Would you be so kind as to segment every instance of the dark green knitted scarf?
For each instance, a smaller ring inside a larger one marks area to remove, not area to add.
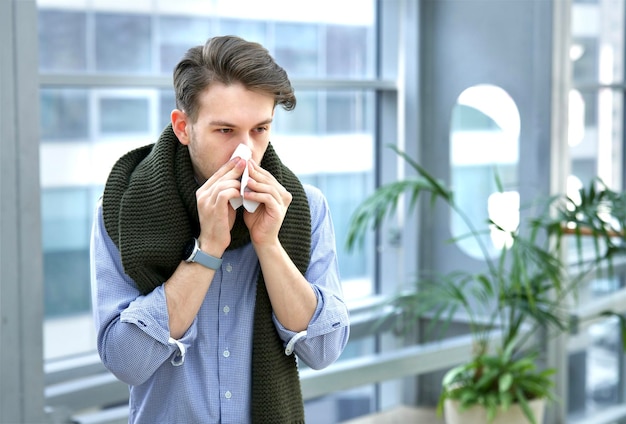
[[[169,125],[163,132],[156,144],[130,151],[115,164],[106,183],[103,199],[103,218],[108,234],[119,249],[124,270],[135,282],[141,293],[146,294],[167,280],[181,261],[183,246],[191,237],[200,234],[195,193],[199,187],[195,179],[187,147],[180,143]],[[252,364],[252,423],[304,423],[303,401],[295,355],[285,356],[284,348],[272,321],[272,310],[262,273],[259,272],[254,320]],[[279,235],[280,242],[303,275],[309,265],[311,227],[308,201],[300,180],[280,161],[270,143],[260,165],[272,174],[293,196]],[[239,208],[231,236],[231,243],[228,249],[236,249],[250,242],[250,235],[243,221],[243,208]]]

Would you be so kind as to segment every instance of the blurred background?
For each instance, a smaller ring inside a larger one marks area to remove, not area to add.
[[[314,1],[256,0],[1,0],[0,5],[0,309],[0,423],[114,423],[127,421],[127,388],[104,370],[97,358],[90,303],[89,239],[94,208],[112,164],[126,151],[155,141],[175,108],[171,72],[186,50],[215,35],[234,34],[263,44],[290,75],[299,102],[292,113],[277,109],[271,141],[282,159],[304,181],[320,187],[328,199],[336,231],[342,282],[352,319],[351,341],[339,361],[324,371],[301,370],[308,423],[339,423],[407,405],[432,412],[438,395],[441,372],[464,359],[468,347],[464,331],[436,346],[422,343],[420,334],[406,334],[383,320],[387,310],[379,308],[423,266],[445,271],[453,265],[477,261],[476,246],[468,243],[444,244],[439,241],[464,232],[458,221],[400,213],[380,231],[371,233],[359,250],[347,252],[345,240],[352,212],[377,186],[408,174],[406,168],[387,145],[394,145],[433,169],[459,192],[459,202],[475,217],[487,216],[517,226],[520,204],[537,193],[572,192],[598,175],[611,187],[621,190],[624,183],[624,91],[625,9],[623,0],[320,0]],[[585,325],[565,340],[545,346],[552,364],[559,368],[561,401],[550,413],[550,423],[626,423],[626,377],[620,332],[613,318]],[[623,270],[614,279],[590,280],[573,315],[583,318],[609,303],[623,313],[626,309]],[[498,167],[506,191],[499,194],[493,183],[493,165]],[[493,239],[495,250],[506,241]]]

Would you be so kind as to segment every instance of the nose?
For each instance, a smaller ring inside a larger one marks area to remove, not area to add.
[[[251,136],[249,135],[251,134],[244,134],[239,141],[240,143],[246,145],[251,151],[253,147],[253,141]]]
[[[242,143],[240,143],[235,150],[232,155],[232,157],[234,157],[238,156],[247,161],[251,158],[252,154],[251,148],[246,144]]]
[[[238,146],[244,145],[247,149],[246,150],[251,153],[246,157],[244,157],[244,159],[249,160],[252,156],[252,154],[254,147],[253,139],[251,135],[246,133],[239,138],[239,144]]]

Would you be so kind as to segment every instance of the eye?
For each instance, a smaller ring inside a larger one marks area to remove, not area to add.
[[[222,133],[223,134],[228,134],[232,132],[233,130],[230,128],[221,128],[217,130],[219,131],[218,132]]]
[[[263,133],[263,132],[267,131],[268,128],[264,126],[262,127],[258,127],[254,130],[259,133]]]

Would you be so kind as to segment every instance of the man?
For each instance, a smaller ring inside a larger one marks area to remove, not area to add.
[[[171,122],[155,144],[126,153],[113,167],[95,215],[92,238],[92,297],[99,355],[107,368],[130,387],[130,423],[292,423],[305,422],[295,355],[314,370],[326,367],[340,357],[349,337],[349,321],[339,279],[334,233],[326,200],[318,189],[302,184],[280,160],[269,142],[275,105],[291,110],[297,102],[287,75],[262,46],[231,36],[210,38],[205,45],[191,48],[173,71],[177,107],[171,114]]]

